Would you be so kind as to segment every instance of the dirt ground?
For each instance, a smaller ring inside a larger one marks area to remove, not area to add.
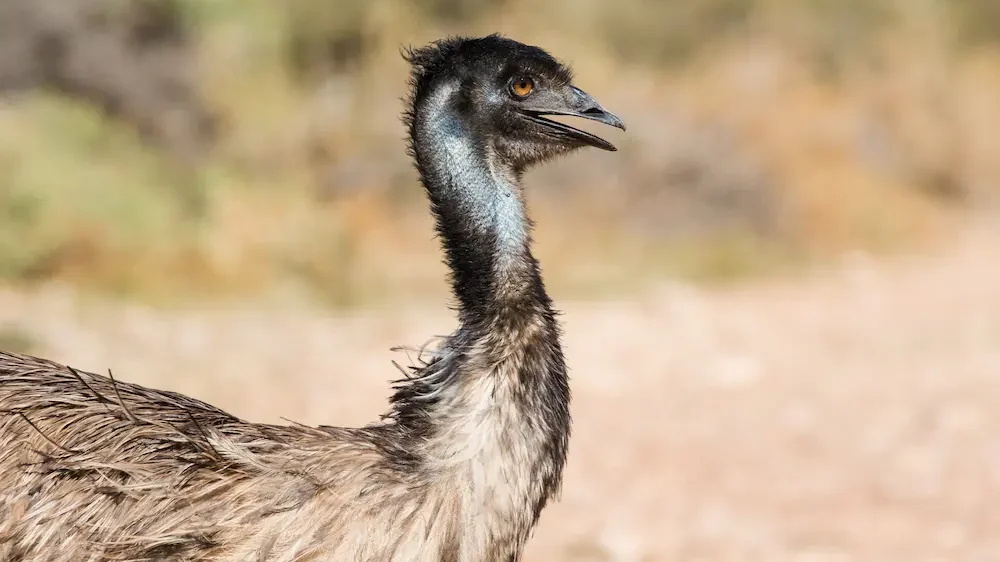
[[[936,255],[874,263],[861,257],[807,277],[713,290],[670,284],[631,301],[561,304],[574,394],[572,451],[561,500],[546,510],[528,550],[528,561],[683,561],[908,562],[1000,560],[1000,336],[1000,227],[973,227],[952,246]],[[38,343],[33,352],[99,373],[111,367],[119,378],[194,395],[251,420],[355,425],[375,419],[388,395],[393,344],[420,344],[430,335],[447,333],[454,323],[441,303],[426,303],[408,310],[336,316],[294,307],[243,306],[168,312],[77,298],[71,291],[50,288],[33,294],[0,291],[0,325],[23,330]]]

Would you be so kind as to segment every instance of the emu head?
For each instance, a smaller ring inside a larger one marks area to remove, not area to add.
[[[572,84],[572,72],[542,49],[496,35],[473,39],[455,38],[438,41],[426,47],[407,51],[404,55],[413,66],[411,108],[409,118],[412,128],[414,115],[427,97],[444,96],[435,103],[448,105],[451,114],[457,116],[461,127],[470,137],[486,144],[485,149],[518,171],[553,156],[588,145],[613,152],[616,148],[604,139],[566,124],[547,118],[554,115],[578,117],[595,121],[625,130],[625,126],[621,119],[605,109],[591,96]]]

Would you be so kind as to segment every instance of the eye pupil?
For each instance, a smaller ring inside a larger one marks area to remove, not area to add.
[[[513,82],[511,88],[516,96],[520,97],[524,97],[528,95],[532,92],[534,84],[531,78],[522,76],[518,78]]]

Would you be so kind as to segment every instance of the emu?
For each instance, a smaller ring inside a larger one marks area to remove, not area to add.
[[[116,561],[250,562],[335,561],[517,562],[544,506],[559,489],[570,433],[569,387],[556,316],[533,254],[520,178],[530,166],[585,146],[615,151],[608,141],[545,116],[577,116],[625,130],[622,121],[572,84],[570,70],[541,49],[493,34],[483,38],[449,38],[404,53],[413,68],[404,120],[419,177],[426,190],[451,275],[459,322],[455,332],[398,380],[382,420],[361,428],[248,423],[205,403],[176,393],[149,389],[29,356],[0,352],[0,560],[41,562]]]

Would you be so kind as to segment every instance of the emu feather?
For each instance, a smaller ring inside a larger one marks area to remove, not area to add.
[[[530,229],[518,180],[528,166],[587,144],[607,149],[610,144],[589,134],[547,125],[537,116],[545,111],[579,115],[618,126],[622,123],[569,83],[569,71],[543,51],[495,35],[479,39],[449,39],[409,52],[412,91],[404,119],[410,134],[410,149],[436,218],[459,306],[459,328],[433,349],[421,348],[416,364],[402,370],[387,411],[378,422],[363,428],[280,426],[247,422],[198,400],[81,371],[43,359],[0,352],[0,560],[43,562],[113,561],[244,562],[369,561],[410,562],[516,562],[543,508],[559,487],[569,439],[569,389],[556,318],[530,247]],[[538,100],[512,95],[507,83],[528,76],[537,86]]]

